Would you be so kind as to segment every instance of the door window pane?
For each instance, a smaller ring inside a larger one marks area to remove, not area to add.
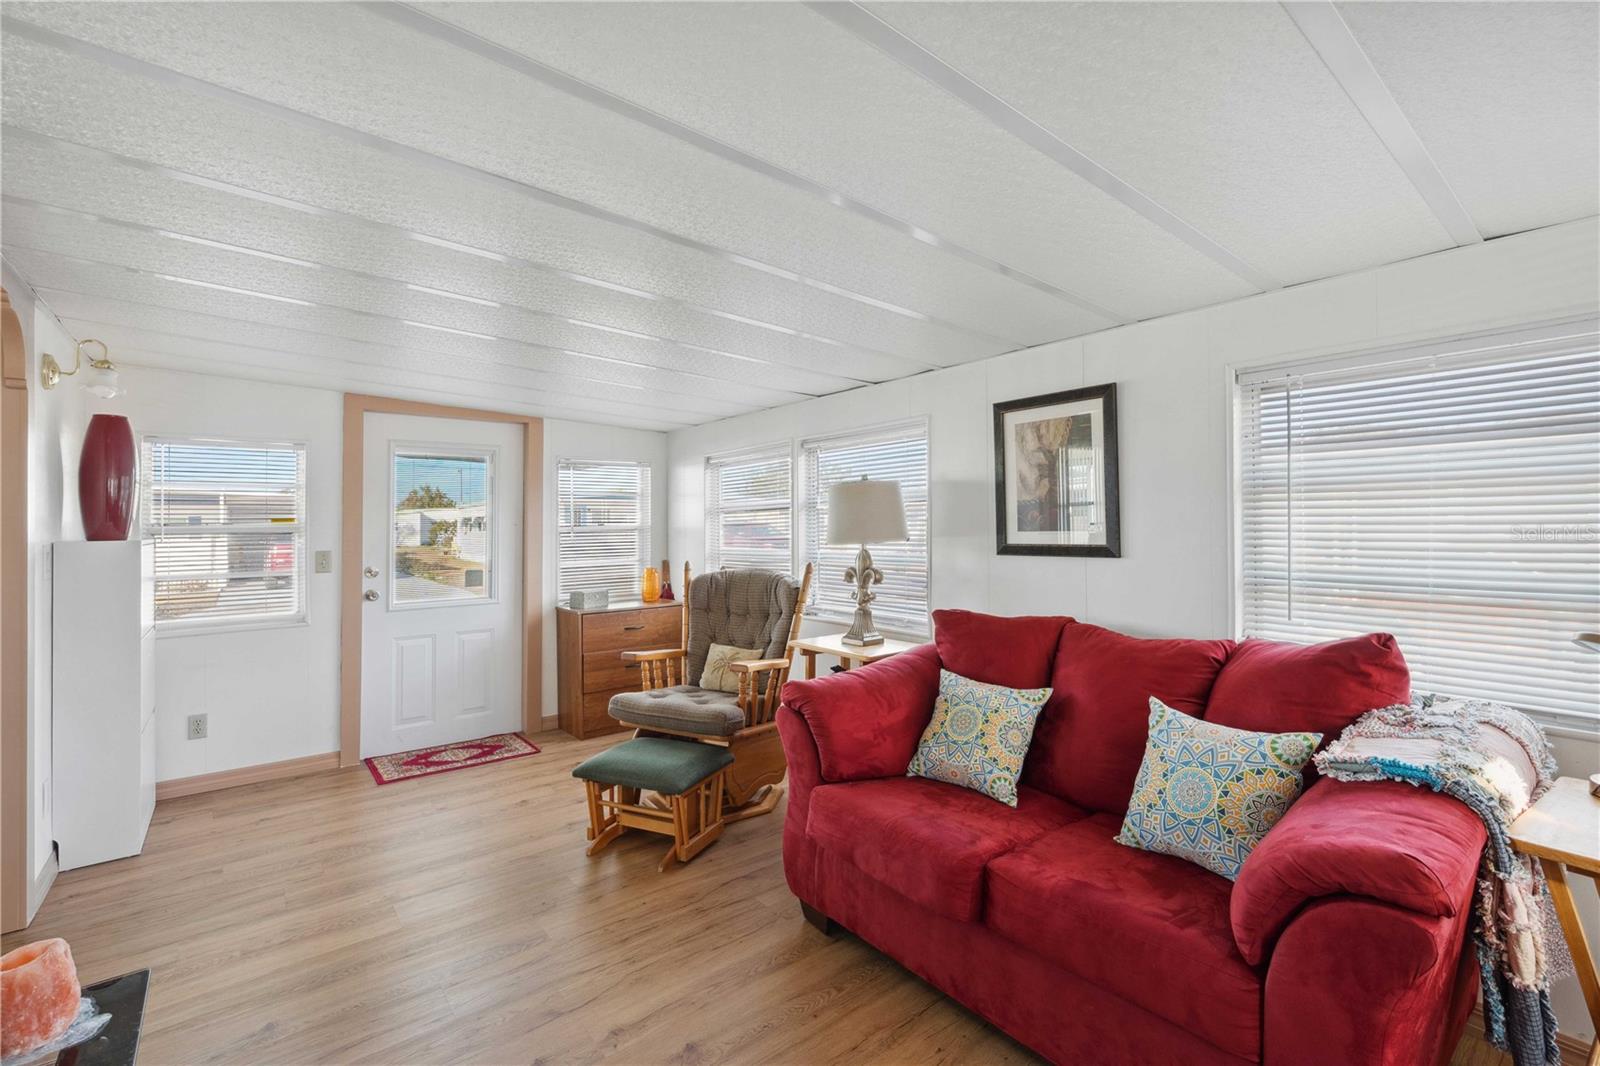
[[[393,514],[391,539],[393,578],[392,602],[397,605],[484,601],[493,596],[492,454],[440,454],[421,451],[397,450],[393,457]]]

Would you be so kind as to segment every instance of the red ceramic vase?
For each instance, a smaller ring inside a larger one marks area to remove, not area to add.
[[[92,541],[118,541],[127,539],[137,509],[137,454],[131,425],[125,415],[95,414],[91,419],[85,435],[79,466],[79,499],[86,540]]]

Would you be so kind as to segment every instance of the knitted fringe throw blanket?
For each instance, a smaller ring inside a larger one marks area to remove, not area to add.
[[[1489,834],[1477,878],[1473,939],[1480,970],[1486,1031],[1494,1045],[1510,1051],[1516,1066],[1557,1066],[1560,1056],[1549,992],[1551,980],[1571,972],[1571,960],[1561,935],[1538,862],[1511,849],[1508,837],[1510,823],[1548,789],[1558,773],[1550,747],[1539,728],[1522,713],[1498,704],[1425,695],[1408,704],[1368,711],[1313,760],[1321,773],[1343,781],[1398,780],[1457,797],[1481,818]]]

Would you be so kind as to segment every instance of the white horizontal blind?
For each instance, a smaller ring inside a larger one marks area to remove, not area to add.
[[[843,581],[843,571],[853,564],[859,546],[826,545],[828,493],[833,483],[867,476],[874,480],[891,480],[900,482],[909,537],[906,542],[869,545],[874,562],[884,573],[884,583],[873,587],[878,598],[870,605],[878,628],[920,636],[929,633],[929,486],[927,425],[918,423],[806,441],[800,446],[804,494],[804,537],[806,558],[815,565],[811,617],[847,622],[854,613],[853,585]]]
[[[1575,633],[1600,629],[1600,359],[1592,335],[1413,360],[1253,381],[1240,379],[1241,622],[1246,635],[1309,642],[1374,631],[1391,631],[1400,641],[1417,690],[1489,699],[1577,724],[1600,716],[1600,657],[1571,643]]]
[[[305,617],[305,449],[300,445],[251,443],[223,440],[146,437],[143,442],[145,536],[154,542],[156,620],[164,626],[232,625],[252,621],[290,621]]]
[[[706,563],[708,571],[722,568],[761,569],[789,573],[793,566],[792,539],[792,490],[793,476],[790,446],[786,443],[757,451],[707,458],[705,467]]]
[[[639,599],[642,568],[651,565],[651,471],[649,465],[636,462],[564,460],[558,464],[558,595],[563,602],[571,591],[606,589],[614,600],[628,601]]]

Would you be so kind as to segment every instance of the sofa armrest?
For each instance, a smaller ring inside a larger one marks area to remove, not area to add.
[[[1230,904],[1232,930],[1241,953],[1254,966],[1271,954],[1275,941],[1305,904],[1330,895],[1365,897],[1428,917],[1451,918],[1468,909],[1486,833],[1480,819],[1466,806],[1451,797],[1399,782],[1346,782],[1321,778],[1299,799],[1249,856],[1234,886]]]
[[[934,646],[929,644],[860,668],[809,680],[789,680],[782,689],[782,703],[803,718],[814,740],[819,758],[821,780],[834,782],[904,775],[922,733],[930,719],[939,684],[940,661]]]

